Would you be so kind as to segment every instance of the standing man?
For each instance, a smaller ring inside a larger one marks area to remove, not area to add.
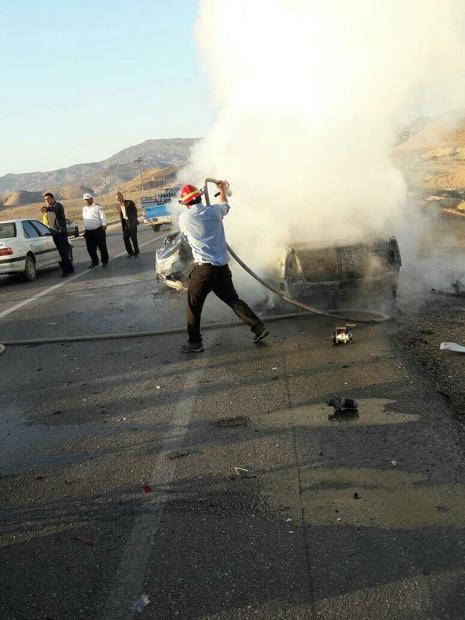
[[[137,216],[137,209],[135,203],[131,200],[125,200],[122,193],[118,192],[117,194],[118,208],[122,226],[124,243],[127,251],[128,257],[133,256],[137,257],[140,254],[137,237],[137,228],[139,224]]]
[[[107,223],[105,213],[101,205],[95,203],[92,194],[88,193],[84,193],[83,198],[87,204],[83,208],[82,217],[85,230],[84,234],[86,242],[86,246],[90,257],[92,261],[88,268],[94,268],[98,266],[99,260],[97,253],[97,247],[99,250],[103,268],[108,265],[109,257],[106,241],[106,233]]]
[[[229,211],[224,182],[220,180],[217,184],[219,189],[220,204],[204,206],[201,199],[202,191],[190,184],[182,187],[180,203],[187,207],[187,211],[182,213],[179,218],[180,232],[185,235],[192,249],[195,266],[189,277],[186,314],[187,321],[188,343],[181,348],[184,353],[199,352],[204,351],[200,329],[201,312],[207,295],[212,291],[225,303],[230,306],[239,318],[250,327],[254,335],[253,343],[258,343],[266,337],[269,333],[264,324],[255,314],[246,303],[239,298],[233,285],[231,272],[228,266],[229,259],[222,220]]]
[[[47,219],[46,225],[50,228],[53,238],[61,259],[60,265],[62,270],[62,277],[66,277],[74,272],[72,260],[72,250],[68,240],[66,220],[63,205],[55,200],[53,193],[47,192],[43,196],[46,204],[42,207],[43,221]],[[51,218],[48,214],[52,214]]]

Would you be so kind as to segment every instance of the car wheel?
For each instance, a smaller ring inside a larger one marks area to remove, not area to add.
[[[23,279],[26,281],[31,281],[35,279],[37,274],[36,262],[34,256],[30,255],[27,255],[25,261],[25,268],[23,274]]]
[[[154,232],[158,232],[160,230],[160,226],[162,225],[159,224],[157,225],[152,225],[152,228]]]
[[[75,239],[77,237],[79,237],[79,231],[78,227],[75,227],[74,234]]]

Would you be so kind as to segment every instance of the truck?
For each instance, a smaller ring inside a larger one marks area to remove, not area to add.
[[[162,191],[151,197],[141,197],[141,205],[144,223],[152,226],[152,228],[155,232],[159,231],[161,226],[166,224],[168,225],[172,224],[173,219],[171,214],[169,212],[169,203],[179,190],[179,185]]]

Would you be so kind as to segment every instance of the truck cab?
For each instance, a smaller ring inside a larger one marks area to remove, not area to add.
[[[155,195],[151,197],[141,197],[141,205],[144,223],[152,226],[152,228],[155,232],[159,231],[162,225],[168,225],[172,224],[173,219],[171,214],[169,212],[169,203],[179,190],[179,187],[174,187],[159,192]]]

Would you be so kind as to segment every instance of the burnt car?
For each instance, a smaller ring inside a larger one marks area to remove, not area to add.
[[[297,298],[318,296],[319,293],[333,293],[338,294],[351,292],[386,295],[396,299],[399,273],[402,262],[397,240],[392,237],[388,239],[377,239],[369,243],[349,244],[309,244],[303,243],[295,244],[288,248],[281,262],[281,274],[280,289],[291,297]]]
[[[356,293],[357,301],[361,301],[364,293],[372,300],[376,296],[392,299],[396,299],[399,273],[402,262],[399,248],[396,238],[378,239],[370,243],[350,244],[321,244],[295,243],[284,252],[280,262],[280,269],[274,269],[271,276],[267,278],[271,286],[278,289],[291,298],[317,300],[325,306],[329,303],[340,302]],[[156,253],[156,277],[168,286],[181,291],[187,288],[189,274],[193,267],[192,251],[186,239],[179,232],[165,238],[163,245]]]
[[[187,289],[188,281],[188,277],[194,266],[194,263],[191,248],[187,240],[179,231],[164,238],[162,246],[156,251],[155,260],[155,271],[157,280],[161,281],[167,286],[179,291]]]

